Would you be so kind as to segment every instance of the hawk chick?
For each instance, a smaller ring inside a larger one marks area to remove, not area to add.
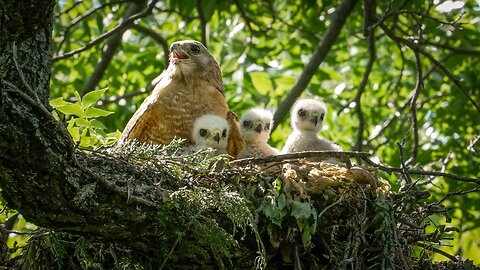
[[[269,111],[261,109],[250,109],[244,114],[240,120],[240,130],[242,138],[247,146],[239,153],[238,158],[261,157],[272,155],[277,155],[279,151],[267,144],[270,135],[271,129],[273,126],[273,115]]]
[[[194,123],[192,133],[192,138],[194,143],[193,147],[195,151],[208,148],[212,148],[216,150],[214,155],[227,154],[227,139],[230,127],[229,126],[227,120],[217,115],[207,114],[197,118]]]
[[[323,121],[327,111],[324,103],[313,99],[301,99],[296,102],[293,107],[291,113],[291,124],[294,131],[289,135],[282,151],[282,153],[291,153],[305,151],[316,151],[327,150],[342,151],[341,147],[325,139],[319,137],[317,133],[322,129]]]
[[[194,120],[205,114],[215,114],[223,117],[228,120],[230,127],[228,142],[228,153],[234,157],[240,152],[244,145],[239,132],[238,120],[235,114],[229,111],[224,94],[224,89],[219,64],[201,42],[190,40],[173,42],[170,48],[170,62],[168,68],[154,81],[158,81],[151,95],[147,97],[129,121],[124,130],[120,139],[120,143],[135,139],[143,143],[168,144],[176,137],[185,139],[187,144],[191,144],[193,140],[191,132]]]

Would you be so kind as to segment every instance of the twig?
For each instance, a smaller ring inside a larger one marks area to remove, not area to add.
[[[453,174],[441,172],[432,171],[412,170],[407,170],[408,175],[409,174],[429,176],[439,176],[449,178],[455,180],[461,181],[462,182],[475,183],[480,185],[480,178],[472,178]],[[379,169],[388,173],[392,173],[395,172],[400,173],[404,173],[403,169],[402,168],[392,167],[387,165],[379,164],[376,163],[366,157],[359,157],[363,160],[368,164]]]
[[[274,162],[279,162],[287,160],[295,159],[310,158],[328,158],[332,157],[342,159],[347,159],[353,157],[362,158],[366,158],[372,155],[366,152],[344,151],[305,151],[303,152],[285,154],[256,158],[248,158],[235,160],[230,162],[231,165],[241,166],[251,164],[264,164]]]
[[[411,157],[407,160],[406,164],[411,164],[415,163],[418,154],[419,140],[418,129],[417,110],[416,105],[417,107],[417,100],[421,89],[423,84],[422,75],[422,70],[421,66],[420,57],[417,51],[414,51],[416,66],[417,73],[416,78],[416,82],[415,86],[413,90],[413,95],[411,99],[410,106],[411,115],[412,119],[412,127],[414,138],[414,143],[412,147],[411,153]]]
[[[393,122],[394,119],[398,118],[397,114],[392,113],[382,124],[380,130],[376,133],[372,135],[368,138],[368,142],[370,143],[381,135],[385,129],[389,127]],[[407,107],[409,103],[411,103],[413,96],[413,90],[407,98],[397,110],[398,112],[402,113]],[[428,102],[434,98],[438,98],[444,95],[440,93],[435,95],[427,97],[421,103],[420,108],[424,106],[424,103]],[[425,81],[428,76],[435,70],[436,66],[434,65],[423,75],[422,81]],[[402,61],[402,68],[399,80],[398,80],[394,89],[396,89],[400,83],[403,72],[404,61]],[[449,57],[453,55],[449,54],[442,58],[441,61],[445,61]],[[403,52],[400,48],[400,52],[402,56],[402,59],[404,59]]]
[[[60,41],[57,46],[56,54],[58,55],[64,42],[65,42],[68,36],[70,31],[73,27],[74,26],[94,13],[99,10],[108,6],[129,2],[132,0],[122,0],[120,1],[112,1],[108,3],[103,4],[97,7],[91,9],[82,14],[74,19],[71,24],[66,27],[63,33],[62,39]],[[82,2],[84,1],[79,1]]]
[[[147,9],[134,15],[133,15],[115,27],[111,30],[101,35],[97,38],[89,42],[84,46],[80,48],[66,53],[62,55],[58,55],[52,58],[53,62],[67,58],[87,50],[103,41],[105,39],[111,36],[127,27],[136,20],[143,17],[150,15],[155,5],[158,0],[152,0]]]
[[[334,206],[338,204],[343,200],[343,195],[345,194],[342,194],[340,198],[336,201],[323,209],[322,212],[319,213],[317,219],[320,220],[320,217],[328,210]]]
[[[33,233],[34,232],[22,232],[14,230],[11,230],[5,229],[3,225],[0,225],[0,231],[1,231],[7,234],[25,235],[29,235]]]
[[[164,52],[163,59],[164,57],[164,66],[167,67],[169,63],[169,47],[167,41],[159,34],[150,28],[145,27],[140,24],[134,24],[131,29],[134,29],[142,33],[147,35],[153,39],[161,45]]]
[[[466,48],[451,46],[447,44],[442,44],[433,42],[426,40],[423,40],[417,44],[426,45],[427,45],[439,48],[448,49],[449,51],[461,54],[465,54],[477,56],[480,56],[480,51],[476,50],[472,48]]]
[[[456,195],[463,195],[476,192],[480,192],[480,188],[473,188],[475,189],[467,190],[468,191],[460,190],[446,193],[438,202],[435,202],[435,205],[439,205],[440,204],[444,201],[451,196]]]
[[[358,118],[359,122],[357,130],[357,135],[356,142],[352,150],[358,151],[362,151],[363,141],[363,135],[365,127],[365,121],[361,106],[361,98],[366,86],[368,82],[369,76],[376,58],[375,39],[374,28],[368,31],[369,36],[368,37],[368,43],[369,59],[367,64],[366,69],[359,86],[357,92],[355,99],[355,108]]]
[[[135,97],[143,94],[147,94],[151,92],[154,89],[155,85],[151,84],[147,86],[147,87],[137,91],[127,93],[121,96],[113,96],[102,98],[101,98],[97,104],[100,105],[114,103],[118,102],[123,99],[127,99]]]
[[[233,2],[237,8],[241,16],[245,22],[250,31],[250,34],[256,33],[256,31],[252,28],[251,23],[252,23],[250,18],[247,15],[243,9],[240,2],[237,0],[233,0]]]
[[[458,79],[441,63],[437,60],[429,53],[412,41],[396,36],[394,32],[387,27],[384,23],[380,23],[380,26],[385,33],[393,40],[400,43],[404,44],[413,50],[418,52],[425,56],[442,71],[444,75],[448,77],[460,91],[469,101],[475,108],[480,113],[480,107],[467,92],[460,83]]]
[[[196,0],[195,3],[198,14],[198,18],[200,22],[201,36],[201,40],[203,45],[207,48],[208,48],[207,43],[207,24],[204,13],[203,12],[201,4],[202,4],[202,0]]]
[[[203,211],[199,211],[195,216],[191,217],[190,221],[189,222],[186,226],[186,228],[185,232],[180,232],[178,235],[178,236],[172,246],[172,247],[167,255],[163,261],[162,265],[160,266],[159,270],[162,270],[165,266],[165,265],[170,258],[179,242],[183,237],[184,233],[185,233],[189,230],[195,220],[196,221],[203,213]]]
[[[305,90],[313,76],[316,72],[319,66],[323,61],[337,39],[344,24],[347,18],[353,9],[357,1],[353,0],[344,0],[337,8],[335,12],[332,14],[330,26],[329,27],[324,34],[321,40],[317,46],[308,64],[306,65],[295,84],[289,92],[287,96],[279,105],[274,117],[274,126],[272,132],[281,123],[296,100],[302,93]]]
[[[12,44],[12,48],[13,60],[16,68],[18,72],[20,78],[22,82],[27,89],[30,93],[36,100],[38,103],[43,105],[35,91],[32,88],[26,80],[25,76],[18,63],[17,56],[17,49],[16,44],[14,41]]]
[[[62,15],[63,14],[69,13],[72,10],[80,4],[84,3],[84,1],[83,0],[80,0],[76,1],[69,7],[62,11],[58,14],[55,14],[55,17],[58,17]]]
[[[444,251],[434,247],[433,246],[422,243],[415,243],[415,245],[419,246],[434,252],[442,255],[451,260],[451,261],[458,262],[458,259],[454,256]]]
[[[182,237],[182,233],[179,233],[179,235],[174,242],[169,252],[163,261],[162,265],[160,266],[159,270],[162,270],[165,266],[165,265],[173,253],[180,240]]]

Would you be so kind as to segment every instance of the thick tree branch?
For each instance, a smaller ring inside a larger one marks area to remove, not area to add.
[[[300,75],[300,76],[296,83],[290,91],[287,96],[279,106],[274,116],[274,125],[273,130],[281,123],[296,100],[302,93],[305,90],[313,76],[337,39],[346,20],[358,1],[355,0],[344,0],[337,8],[333,15],[332,13],[330,26],[324,34],[321,40],[317,46],[309,62]]]
[[[88,79],[82,91],[81,95],[83,96],[88,93],[94,90],[103,76],[108,67],[112,60],[116,52],[118,47],[121,43],[123,34],[129,28],[125,27],[110,37],[107,43],[105,44],[100,61],[97,64],[92,75]],[[131,16],[138,13],[144,8],[146,4],[136,3],[138,2],[131,2],[128,6],[122,19],[123,20],[127,19]]]

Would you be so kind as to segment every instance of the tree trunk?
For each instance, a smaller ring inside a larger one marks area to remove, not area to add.
[[[134,167],[109,158],[97,155],[87,155],[75,150],[73,143],[65,127],[55,120],[48,110],[49,91],[51,64],[51,22],[55,1],[18,2],[14,1],[2,2],[1,18],[2,24],[2,38],[0,50],[1,67],[0,124],[0,183],[2,194],[11,208],[16,209],[31,223],[59,231],[74,232],[81,235],[96,235],[113,240],[132,241],[132,246],[143,252],[153,252],[155,248],[155,222],[156,208],[153,202],[160,201],[152,183],[160,178],[168,180],[168,177],[149,170],[140,175]],[[137,194],[148,194],[147,199],[135,200]],[[11,15],[19,20],[13,21],[6,16]]]

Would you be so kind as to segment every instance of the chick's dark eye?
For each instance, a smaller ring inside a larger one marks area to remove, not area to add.
[[[191,47],[191,51],[195,54],[201,53],[200,52],[200,47],[196,45],[192,45]]]
[[[301,117],[305,117],[307,112],[305,111],[307,110],[301,109],[298,111],[298,115]]]
[[[206,137],[208,133],[206,129],[200,129],[199,133],[201,137]]]
[[[264,130],[268,131],[270,128],[271,123],[270,125],[270,123],[266,123],[264,127]]]
[[[222,137],[224,137],[224,139],[227,135],[227,131],[225,128],[222,133]]]
[[[244,121],[243,124],[244,127],[251,128],[253,124],[253,122],[251,121]]]
[[[321,119],[319,120],[322,120],[323,122],[325,114],[323,113],[322,113],[319,118]]]

